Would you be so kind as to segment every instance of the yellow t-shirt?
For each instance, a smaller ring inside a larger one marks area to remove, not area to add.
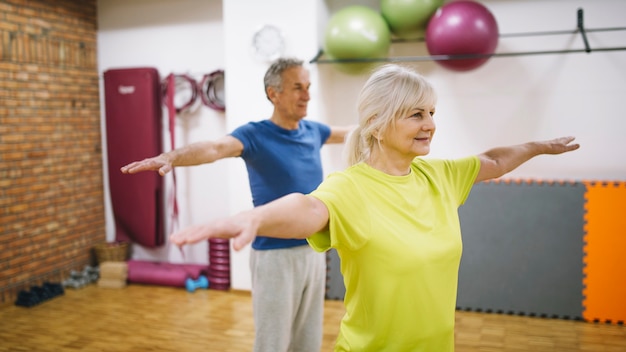
[[[335,351],[422,351],[445,352],[454,350],[454,327],[458,272],[462,250],[462,246],[458,208],[467,198],[480,167],[479,159],[475,156],[454,160],[443,160],[416,158],[412,163],[410,175],[392,177],[361,162],[343,171],[331,174],[311,195],[323,201],[329,210],[329,230],[312,235],[307,241],[316,250],[321,252],[335,247],[341,260],[341,269],[346,289],[344,300],[346,313],[342,320]]]

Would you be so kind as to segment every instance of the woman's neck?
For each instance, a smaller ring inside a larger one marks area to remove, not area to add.
[[[410,166],[413,158],[392,157],[388,155],[384,155],[382,151],[378,149],[374,149],[369,158],[364,162],[371,167],[387,174],[394,176],[402,176],[406,175],[410,173]]]

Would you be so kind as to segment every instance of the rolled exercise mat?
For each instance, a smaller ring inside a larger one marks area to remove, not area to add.
[[[136,260],[128,260],[128,282],[135,283],[156,285],[180,287],[185,287],[185,282],[188,277],[195,280],[201,275],[208,275],[208,266],[199,264],[179,264],[163,262],[142,261]]]

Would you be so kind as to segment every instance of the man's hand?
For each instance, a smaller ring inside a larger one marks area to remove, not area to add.
[[[132,174],[144,171],[158,171],[161,176],[163,176],[172,170],[172,164],[165,154],[160,155],[155,157],[145,159],[140,161],[136,161],[124,166],[120,169],[122,173],[128,174]]]

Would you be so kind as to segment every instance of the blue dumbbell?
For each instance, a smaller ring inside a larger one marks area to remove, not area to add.
[[[206,276],[202,275],[200,275],[197,280],[194,280],[190,278],[187,278],[185,284],[186,284],[186,288],[188,292],[193,292],[198,288],[205,288],[205,289],[209,287],[209,282]]]

